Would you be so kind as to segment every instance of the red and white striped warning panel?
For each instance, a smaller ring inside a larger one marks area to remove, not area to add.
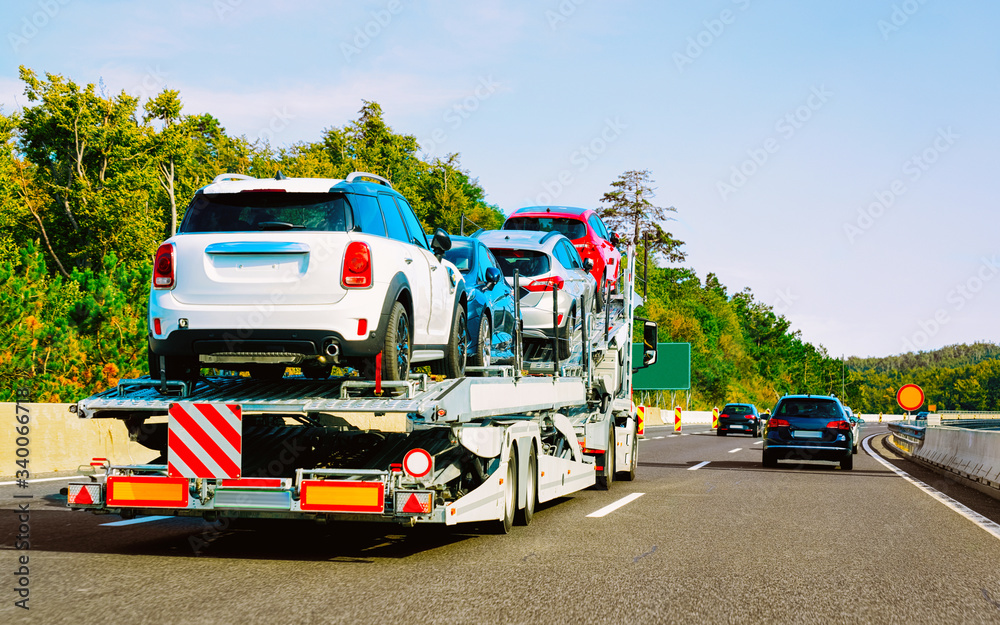
[[[168,433],[168,473],[169,477],[236,479],[241,477],[242,427],[241,406],[237,404],[178,402],[169,406]]]

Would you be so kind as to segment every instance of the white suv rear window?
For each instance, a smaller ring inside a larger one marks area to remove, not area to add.
[[[282,191],[252,191],[230,194],[197,194],[189,206],[179,231],[184,233],[236,232],[243,231],[286,230],[319,231],[347,231],[352,224],[350,206],[345,196],[339,193],[290,193]]]

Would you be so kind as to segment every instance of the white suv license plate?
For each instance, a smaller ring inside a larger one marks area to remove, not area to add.
[[[817,431],[796,431],[792,432],[793,438],[814,439],[819,439],[823,437],[823,432]]]

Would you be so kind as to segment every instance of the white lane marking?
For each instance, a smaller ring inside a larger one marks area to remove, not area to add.
[[[709,461],[703,461],[693,466],[688,468],[689,471],[697,470],[705,466],[711,462]]]
[[[174,518],[171,516],[146,516],[144,517],[140,517],[133,519],[101,524],[103,526],[115,527],[120,526],[124,526],[167,519]]]
[[[738,452],[742,450],[742,448],[737,448],[729,451],[728,453],[734,453]]]
[[[952,510],[963,516],[996,538],[1000,540],[1000,525],[936,489],[917,479],[893,465],[874,452],[869,445],[869,441],[877,435],[873,434],[862,441],[863,448],[868,454],[883,465],[921,490],[925,493]]]
[[[589,518],[598,518],[603,517],[633,501],[644,495],[644,493],[633,493],[625,497],[586,516]]]
[[[652,438],[655,440],[658,440],[666,438],[663,436],[657,436]]]
[[[686,433],[682,433],[679,435],[683,436],[687,436],[690,434]]]
[[[758,441],[752,444],[756,445],[762,445],[763,443],[763,441]]]
[[[31,479],[27,480],[29,484],[43,482],[76,479],[84,480],[87,476],[73,475],[75,476],[45,478]],[[16,485],[19,481],[9,481],[7,482],[0,482],[0,486]]]

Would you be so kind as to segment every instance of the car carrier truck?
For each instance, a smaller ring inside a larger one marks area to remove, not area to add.
[[[329,521],[384,521],[402,524],[492,522],[506,534],[515,522],[529,524],[537,504],[593,486],[609,488],[617,476],[630,481],[636,474],[638,451],[637,419],[631,397],[631,345],[636,301],[632,250],[616,294],[607,293],[603,312],[581,324],[582,352],[569,361],[552,360],[547,366],[519,361],[513,366],[467,368],[465,377],[440,380],[421,373],[393,382],[343,377],[317,380],[294,376],[268,381],[235,376],[204,377],[196,381],[143,378],[125,381],[69,407],[80,419],[115,418],[123,420],[132,439],[161,454],[149,464],[123,465],[96,458],[94,474],[68,484],[68,507],[129,518],[139,515],[170,515],[219,519],[254,518]],[[647,366],[655,360],[656,325],[644,320],[644,362],[635,367]]]

